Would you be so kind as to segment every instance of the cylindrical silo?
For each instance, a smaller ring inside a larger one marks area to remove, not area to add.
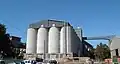
[[[47,53],[48,49],[47,51],[48,47],[48,33],[46,28],[41,27],[41,28],[38,29],[37,40],[37,53],[45,53],[43,52]]]
[[[56,26],[54,24],[53,27],[52,26],[49,30],[49,38],[48,42],[49,40],[48,45],[48,53],[59,53],[60,51],[59,46],[60,42],[59,38],[60,39],[59,35],[59,31],[58,28],[54,27]]]
[[[36,46],[37,34],[37,30],[33,29],[34,28],[29,28],[27,32],[27,40],[26,49],[26,53],[30,54],[35,53],[36,53]]]
[[[73,32],[72,31],[72,27],[70,26],[66,26],[67,34],[66,38],[67,40],[67,53],[71,53],[72,51],[71,52],[71,48],[72,38],[73,40],[72,36]]]
[[[67,34],[66,30],[67,32],[66,27],[62,27],[60,33],[60,53],[66,53],[67,51],[67,45],[66,47],[67,43],[67,41],[66,34],[67,36],[66,32]]]

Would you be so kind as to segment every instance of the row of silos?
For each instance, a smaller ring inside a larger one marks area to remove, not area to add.
[[[75,35],[74,31],[71,26],[65,26],[60,29],[60,31],[53,23],[53,26],[49,29],[43,27],[45,26],[41,25],[41,27],[37,30],[38,29],[29,28],[27,34],[27,42],[26,49],[26,53],[31,53],[29,54],[36,53],[71,53],[73,50],[74,52],[73,47],[70,47],[75,44],[74,41]]]

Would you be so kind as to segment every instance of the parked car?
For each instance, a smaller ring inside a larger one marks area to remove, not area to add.
[[[0,60],[0,64],[5,64],[5,61],[4,60]]]
[[[49,63],[52,64],[56,64],[59,63],[55,60],[50,60]]]
[[[14,62],[10,62],[12,63],[7,63],[10,64],[17,64]]]
[[[37,62],[33,60],[23,60],[23,63],[26,64],[35,64]]]

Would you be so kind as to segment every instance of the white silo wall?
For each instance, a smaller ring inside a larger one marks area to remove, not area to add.
[[[66,27],[62,27],[60,33],[60,53],[66,53],[67,52],[67,48],[66,43],[67,43],[66,34],[67,36],[66,32],[66,30],[67,32]]]
[[[37,53],[45,53],[43,52],[47,53],[48,49],[47,51],[48,47],[48,33],[46,28],[40,28],[38,29],[37,40]]]
[[[80,46],[79,42],[80,43],[79,37],[77,37],[77,35],[73,28],[69,26],[68,25],[66,29],[67,31],[67,53],[78,53],[79,49],[79,44]]]
[[[58,28],[54,27],[51,27],[49,30],[49,38],[48,42],[49,40],[48,45],[48,53],[59,53],[60,52],[60,48],[59,50],[60,46],[59,48],[60,42],[59,38],[60,40],[59,34],[59,32]]]
[[[27,53],[31,54],[36,53],[36,46],[37,34],[37,30],[33,29],[34,28],[29,28],[27,32],[27,40],[26,49],[26,53]]]
[[[67,33],[67,37],[66,35],[67,43],[67,53],[71,53],[72,52],[71,49],[72,35],[72,28],[69,26],[66,27]]]

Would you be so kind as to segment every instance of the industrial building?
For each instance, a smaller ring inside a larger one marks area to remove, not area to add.
[[[110,42],[110,46],[111,54],[111,58],[116,57],[120,57],[120,44],[119,46],[120,42],[120,38],[116,37],[113,37]]]
[[[27,31],[27,35],[26,52],[26,58],[31,58],[29,57],[34,58],[32,57],[45,58],[50,59],[61,58],[65,56],[84,56],[85,51],[87,53],[86,51],[88,51],[88,48],[92,48],[92,46],[88,43],[84,41],[83,42],[82,35],[82,29],[80,28],[74,29],[68,22],[56,20],[42,20],[42,21],[35,23],[30,24],[28,29]]]
[[[25,43],[21,42],[21,38],[16,36],[10,36],[10,40],[12,44],[13,47],[16,48],[21,48],[25,49]]]
[[[16,36],[10,36],[10,39],[14,52],[19,53],[18,55],[20,59],[20,56],[24,56],[22,55],[25,53],[26,45],[25,43],[21,42],[21,38]],[[21,58],[22,58],[23,57],[21,57]]]

